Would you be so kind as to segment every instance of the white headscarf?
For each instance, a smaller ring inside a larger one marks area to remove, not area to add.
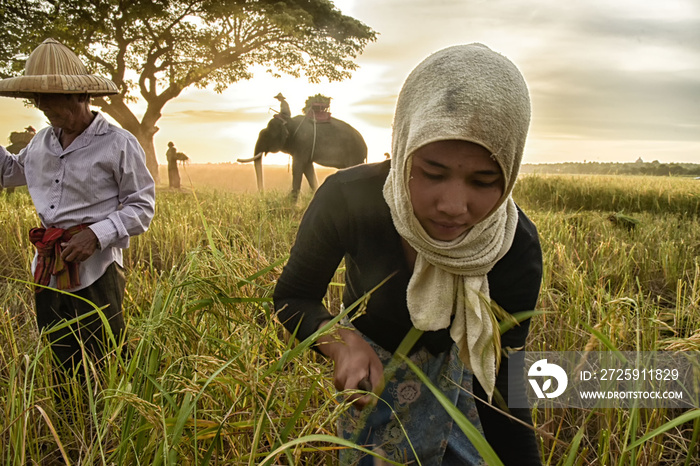
[[[413,274],[407,290],[407,303],[412,322],[417,329],[429,331],[447,328],[454,313],[450,334],[460,350],[460,358],[475,375],[490,399],[495,385],[498,349],[494,346],[495,319],[489,307],[479,297],[489,297],[487,274],[511,247],[517,223],[517,210],[511,196],[520,166],[530,119],[530,101],[526,83],[515,65],[506,58],[480,43],[450,47],[437,52],[426,59],[413,70],[405,82],[398,99],[393,125],[391,170],[384,186],[384,196],[390,208],[393,222],[398,232],[417,253]],[[449,242],[432,239],[425,231],[414,214],[408,187],[412,153],[426,144],[441,140],[463,140],[478,144],[489,150],[501,169],[505,180],[503,195],[490,215],[459,238]]]

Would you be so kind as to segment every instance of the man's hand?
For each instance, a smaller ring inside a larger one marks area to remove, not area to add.
[[[86,228],[73,236],[69,241],[61,244],[63,249],[61,254],[62,260],[69,262],[82,262],[89,258],[95,251],[98,245],[97,237],[90,228]]]
[[[318,340],[318,349],[334,361],[334,387],[339,390],[358,389],[365,390],[370,387],[366,386],[368,380],[371,385],[371,389],[376,393],[380,390],[383,380],[383,366],[375,351],[358,332],[345,328],[341,328],[332,334],[324,336]],[[354,394],[349,399],[360,409],[370,403],[374,402],[375,398],[369,395]]]

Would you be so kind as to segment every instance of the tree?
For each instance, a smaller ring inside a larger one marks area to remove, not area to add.
[[[111,78],[121,91],[119,95],[93,99],[93,103],[138,138],[146,153],[148,167],[154,177],[158,177],[153,137],[158,130],[157,123],[167,102],[178,97],[183,90],[192,85],[202,88],[210,86],[218,93],[239,80],[250,79],[252,66],[262,65],[275,75],[283,73],[317,82],[324,78],[334,82],[346,79],[357,66],[354,60],[376,36],[375,31],[356,19],[344,15],[328,0],[91,0],[0,0],[0,15],[4,18],[0,33],[0,77],[21,75],[28,54],[47,37],[53,37],[76,52],[91,71]],[[140,121],[127,104],[142,98],[148,107]]]

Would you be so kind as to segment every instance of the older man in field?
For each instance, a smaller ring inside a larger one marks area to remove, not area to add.
[[[31,100],[46,116],[52,126],[40,130],[25,149],[13,156],[0,145],[0,185],[7,186],[27,185],[42,225],[29,231],[30,240],[37,248],[32,268],[36,284],[36,307],[39,330],[49,329],[59,322],[84,316],[77,325],[49,332],[51,347],[62,367],[70,373],[82,360],[81,345],[98,360],[104,356],[111,333],[117,343],[123,338],[125,327],[122,311],[125,282],[122,261],[122,249],[128,247],[129,237],[146,231],[153,217],[155,201],[154,181],[146,167],[144,151],[132,134],[111,124],[100,114],[90,110],[90,97],[119,93],[116,85],[108,79],[89,74],[77,56],[70,50],[53,39],[47,39],[33,51],[27,61],[24,76],[0,80],[0,95]],[[102,308],[108,328],[98,314],[87,315],[95,309],[89,301]]]

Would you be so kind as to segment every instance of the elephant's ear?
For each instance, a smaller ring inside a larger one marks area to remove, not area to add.
[[[255,154],[262,152],[266,153],[271,152],[278,152],[283,150],[289,134],[289,131],[285,122],[280,118],[272,118],[268,123],[267,127],[260,131],[255,147]]]
[[[267,126],[272,130],[276,136],[278,135],[285,140],[289,134],[289,128],[286,120],[284,120],[281,118],[273,118],[271,122]]]

